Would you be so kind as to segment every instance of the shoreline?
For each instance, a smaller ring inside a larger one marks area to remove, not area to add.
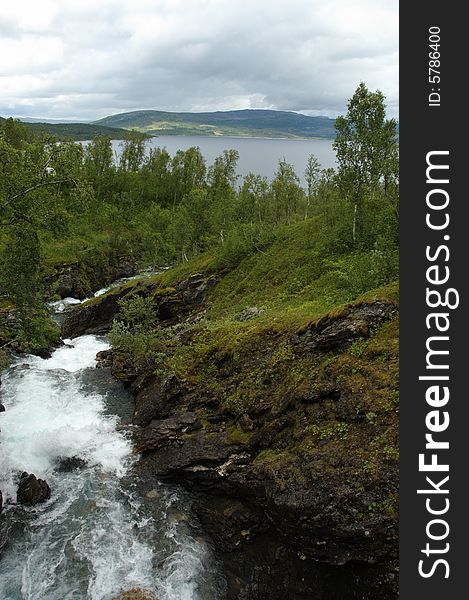
[[[334,138],[314,137],[294,137],[266,136],[233,135],[214,135],[182,134],[164,134],[160,135],[149,136],[152,138],[169,137],[198,137],[208,139],[219,139],[223,138],[234,139],[246,139],[269,140],[294,141],[320,141],[333,142]]]

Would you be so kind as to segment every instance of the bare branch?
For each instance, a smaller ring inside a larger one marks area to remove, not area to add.
[[[28,194],[40,188],[51,185],[58,185],[62,183],[75,182],[71,179],[64,179],[60,180],[56,180],[46,181],[41,182],[14,195],[6,198],[5,205],[9,205],[10,204],[19,198],[23,197]]]

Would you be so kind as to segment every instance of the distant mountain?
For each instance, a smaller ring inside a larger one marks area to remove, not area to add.
[[[128,129],[135,129],[153,135],[186,135],[219,136],[271,137],[294,138],[320,138],[333,139],[335,135],[335,120],[325,117],[312,117],[293,112],[269,110],[249,110],[241,110],[193,113],[185,112],[181,113],[150,110],[135,111],[109,116],[94,122],[95,125]]]
[[[37,123],[58,124],[62,124],[81,123],[83,122],[75,119],[69,119],[49,118],[21,117],[17,117],[21,122],[26,123]]]

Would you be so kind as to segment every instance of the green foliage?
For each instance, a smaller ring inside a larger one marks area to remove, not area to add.
[[[147,331],[154,327],[157,323],[158,317],[156,307],[151,297],[143,297],[133,293],[130,297],[124,298],[118,301],[119,309],[119,322],[126,327],[132,332]]]
[[[235,268],[245,258],[257,253],[262,253],[264,249],[270,245],[275,237],[275,232],[272,228],[265,229],[257,223],[244,224],[240,222],[231,229],[223,243],[217,249],[214,264],[215,268]]]
[[[53,135],[61,140],[67,140],[82,141],[89,140],[97,136],[109,136],[116,140],[125,139],[127,132],[123,129],[113,127],[109,127],[92,124],[82,123],[24,123],[24,127],[31,131],[32,135],[37,134]]]
[[[228,319],[251,305],[265,306],[267,314],[273,309],[279,322],[320,314],[369,290],[396,280],[398,271],[397,154],[394,122],[385,120],[383,96],[378,92],[370,93],[362,83],[350,101],[348,115],[337,120],[338,175],[332,170],[321,171],[316,157],[309,156],[306,167],[307,190],[302,189],[293,167],[281,159],[272,182],[252,172],[240,182],[237,173],[238,152],[228,149],[208,167],[198,147],[178,151],[172,158],[164,148],[145,153],[145,136],[137,131],[129,131],[116,166],[109,136],[101,135],[86,146],[36,133],[11,119],[0,121],[0,294],[22,311],[24,323],[44,307],[43,277],[70,263],[78,263],[88,290],[93,272],[104,272],[111,261],[129,260],[141,266],[181,265],[178,273],[192,272],[192,264],[230,272],[213,294],[211,310]],[[155,323],[133,323],[127,313],[131,308],[122,307],[120,320],[112,334],[116,343],[130,345],[130,335],[139,340],[132,352],[141,355],[152,342]],[[135,300],[135,310],[151,315],[151,307],[138,307]]]
[[[348,350],[349,353],[353,356],[357,358],[361,358],[366,349],[367,345],[367,342],[363,340],[359,340],[357,341],[352,343],[352,344]]]
[[[128,132],[125,140],[122,145],[122,151],[121,151],[119,167],[126,172],[136,172],[139,170],[143,163],[145,155],[145,143],[146,137],[145,135],[134,130]]]
[[[17,223],[9,229],[1,264],[0,273],[0,293],[8,297],[22,312],[28,308],[35,308],[40,304],[39,291],[39,242],[36,232],[28,223],[24,224]]]
[[[326,440],[337,437],[343,437],[347,432],[350,426],[348,423],[340,422],[335,422],[325,425],[323,424],[320,426],[316,424],[308,425],[305,432],[314,438],[321,440]],[[306,445],[305,449],[308,449],[308,445],[313,448],[315,444],[307,441],[305,443]]]
[[[231,442],[241,444],[246,444],[249,440],[251,438],[252,434],[248,432],[244,432],[239,426],[233,425],[227,431],[228,437]]]
[[[350,200],[354,208],[354,215],[352,229],[353,243],[360,242],[365,229],[363,221],[364,201],[379,190],[383,197],[381,202],[388,203],[396,213],[397,211],[398,153],[397,136],[397,124],[395,120],[386,120],[384,98],[381,92],[370,92],[362,82],[348,103],[347,115],[338,117],[336,121],[337,134],[334,143],[339,167],[338,172],[338,182],[343,195]]]
[[[318,189],[321,178],[322,169],[318,160],[312,153],[308,158],[306,167],[305,172],[305,177],[307,184],[307,193],[305,214],[305,218],[307,218],[309,214],[310,205]]]
[[[326,260],[327,270],[327,277],[338,289],[343,288],[353,299],[368,290],[373,289],[397,279],[398,275],[398,255],[397,248],[393,248],[388,252],[380,250],[375,250],[364,252],[357,252]]]
[[[51,343],[54,344],[58,342],[60,337],[60,331],[57,325],[49,317],[46,311],[41,311],[37,310],[31,317],[24,321],[23,326],[18,332],[15,339],[20,345],[23,351],[30,352],[39,349],[45,349],[49,347]]]
[[[399,448],[388,446],[387,446],[383,448],[383,454],[386,458],[387,459],[391,461],[399,461],[400,456],[399,449]]]
[[[129,354],[136,363],[143,362],[146,369],[150,367],[154,368],[164,361],[165,355],[161,351],[161,345],[157,335],[153,332],[140,330],[132,332],[129,328],[117,320],[113,324],[112,328],[109,334],[109,339],[112,345],[122,351]]]
[[[155,328],[158,321],[157,310],[152,296],[144,297],[136,294],[132,294],[118,301],[119,311],[114,321],[109,335],[109,339],[112,345],[121,350],[130,354],[135,361],[144,361],[146,366],[150,365],[155,368],[164,361],[165,356],[161,351],[160,337]]]
[[[272,188],[275,216],[275,223],[283,222],[290,223],[299,212],[299,209],[304,196],[303,191],[299,185],[299,179],[294,170],[293,166],[289,164],[284,160],[280,160],[277,172],[272,183]]]

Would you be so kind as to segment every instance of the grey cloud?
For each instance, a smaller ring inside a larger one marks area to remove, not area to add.
[[[35,87],[3,86],[0,78],[0,89],[14,88],[0,93],[0,106],[8,107],[2,114],[92,119],[116,112],[148,108],[167,110],[203,110],[244,107],[265,107],[332,115],[344,111],[347,99],[362,79],[372,88],[380,88],[386,95],[390,112],[397,114],[398,101],[397,78],[397,1],[385,0],[335,0],[330,4],[317,0],[253,0],[249,3],[223,0],[205,0],[150,2],[143,0],[114,2],[105,0],[79,8],[80,4],[65,0],[49,27],[37,34],[61,39],[63,46],[60,67],[54,59],[50,70],[39,64],[30,66],[29,75],[41,77],[41,84]],[[353,19],[340,18],[341,7],[350,11],[351,5]],[[372,18],[389,25],[376,31]],[[7,23],[11,35],[21,36],[21,30],[14,31],[12,23]],[[331,5],[335,5],[334,19],[330,16]]]

